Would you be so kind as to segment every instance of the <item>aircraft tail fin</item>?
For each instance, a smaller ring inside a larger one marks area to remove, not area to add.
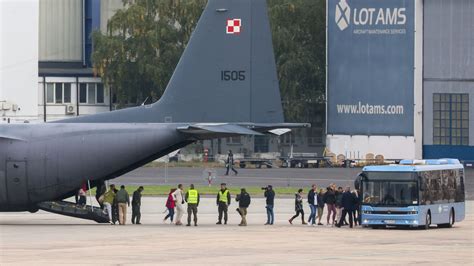
[[[158,103],[162,112],[174,122],[283,122],[283,115],[269,22],[265,0],[241,0],[237,1],[227,0],[210,0],[207,5],[177,66],[162,98]]]
[[[260,123],[282,123],[284,120],[274,56],[266,0],[209,0],[199,21],[161,99],[154,104],[120,110],[112,112],[74,118],[55,122],[87,122],[115,123],[123,122],[146,123],[173,123],[177,122],[210,123],[226,122],[231,123],[243,122]]]

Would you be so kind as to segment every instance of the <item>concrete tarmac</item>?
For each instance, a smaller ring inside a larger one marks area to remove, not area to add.
[[[103,224],[61,216],[40,211],[34,214],[26,213],[0,213],[0,265],[60,265],[67,264],[124,265],[128,264],[145,265],[223,265],[245,264],[256,265],[285,265],[292,264],[315,265],[397,265],[414,264],[437,265],[453,264],[458,265],[474,265],[474,202],[470,201],[466,203],[467,218],[450,229],[439,229],[435,227],[429,230],[399,229],[376,230],[357,227],[353,229],[327,226],[304,226],[298,218],[294,220],[294,225],[289,225],[288,220],[294,213],[294,199],[278,198],[275,205],[275,225],[269,226],[264,225],[266,218],[263,198],[254,198],[248,212],[248,227],[239,227],[240,218],[235,210],[236,206],[235,201],[229,208],[229,225],[216,225],[217,209],[214,198],[204,198],[200,205],[198,227],[177,226],[162,222],[165,198],[145,197],[143,201],[142,214],[142,225],[129,225],[124,226]],[[306,216],[310,212],[305,205]],[[129,208],[128,220],[131,213]]]

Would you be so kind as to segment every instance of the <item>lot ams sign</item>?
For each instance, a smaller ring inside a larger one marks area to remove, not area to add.
[[[327,134],[360,135],[413,136],[414,121],[414,4],[416,0],[327,0],[327,122]]]
[[[342,31],[349,27],[350,23],[354,25],[354,27],[363,26],[384,26],[405,25],[407,21],[406,12],[406,7],[401,7],[385,8],[367,7],[351,8],[348,2],[350,0],[339,0],[335,7],[335,22],[339,29]]]

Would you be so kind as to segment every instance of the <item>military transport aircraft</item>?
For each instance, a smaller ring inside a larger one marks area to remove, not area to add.
[[[269,133],[286,132],[277,130],[310,126],[303,123],[284,123],[269,22],[265,0],[209,0],[184,52],[161,99],[153,104],[93,115],[83,116],[42,124],[16,124],[0,125],[0,211],[37,211],[42,202],[58,202],[75,194],[84,182],[89,181],[92,187],[102,186],[105,180],[113,179],[184,146],[199,140],[239,135],[259,135]]]

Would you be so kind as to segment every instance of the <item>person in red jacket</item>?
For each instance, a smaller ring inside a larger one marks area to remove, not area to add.
[[[169,217],[172,224],[173,222],[174,213],[175,203],[172,195],[176,190],[176,188],[172,188],[169,193],[168,196],[166,203],[166,206],[168,210],[168,214],[165,217],[163,221],[164,223]]]

